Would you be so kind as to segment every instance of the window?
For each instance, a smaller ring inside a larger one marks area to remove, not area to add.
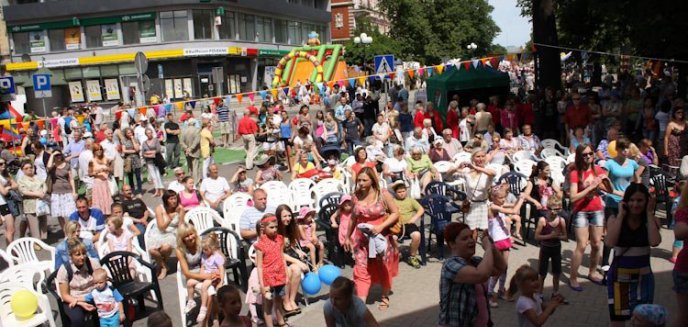
[[[212,39],[212,32],[214,17],[214,13],[209,10],[193,10],[194,39]]]
[[[256,28],[257,40],[260,42],[272,43],[273,34],[272,23],[272,19],[265,17],[256,17]]]
[[[49,36],[50,51],[61,51],[66,50],[65,41],[65,30],[61,29],[58,29],[54,30],[48,30]]]
[[[161,29],[163,32],[163,41],[173,41],[188,40],[189,37],[188,34],[187,11],[180,11],[160,12],[160,19]]]
[[[288,26],[289,44],[302,44],[300,28],[300,24],[299,22],[289,21]]]
[[[81,72],[81,68],[68,68],[66,69],[65,70],[65,79],[68,80],[72,80],[81,79],[82,77]]]
[[[239,38],[240,40],[255,41],[255,37],[256,33],[255,28],[255,16],[239,13],[238,16],[238,24]]]
[[[220,39],[229,39],[231,40],[236,39],[236,27],[235,25],[236,21],[234,12],[226,12],[224,17],[222,17],[222,23],[219,28]]]
[[[29,33],[25,32],[20,32],[22,33],[13,33],[14,48],[14,52],[17,54],[21,54],[28,53],[30,52]]]
[[[97,47],[102,47],[102,32],[101,25],[94,25],[92,26],[86,26],[84,29],[86,40],[86,47],[90,48]]]
[[[283,20],[276,19],[275,22],[274,26],[275,32],[274,30],[275,38],[275,43],[281,43],[285,44],[288,43],[288,34],[287,21]]]
[[[123,42],[126,46],[126,44],[137,44],[140,42],[139,35],[139,31],[138,22],[123,22],[122,25]]]
[[[104,77],[118,77],[119,73],[118,68],[116,65],[108,65],[106,66],[102,66],[100,67],[101,75]]]
[[[98,66],[93,66],[91,67],[86,67],[82,68],[83,77],[86,78],[99,78],[100,76],[100,70]]]

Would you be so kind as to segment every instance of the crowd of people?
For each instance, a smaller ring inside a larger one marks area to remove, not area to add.
[[[665,324],[666,310],[653,304],[655,292],[649,249],[661,243],[660,223],[655,214],[657,188],[652,178],[660,173],[677,183],[664,207],[676,218],[666,222],[676,234],[671,261],[675,263],[673,276],[678,307],[688,307],[688,252],[680,249],[688,234],[688,191],[678,183],[688,175],[686,118],[673,83],[664,81],[644,83],[622,74],[615,83],[593,90],[533,92],[481,100],[453,97],[446,108],[436,108],[431,102],[411,102],[409,90],[397,83],[383,96],[377,89],[330,87],[318,94],[306,84],[293,96],[300,109],[291,117],[288,102],[268,97],[259,106],[249,105],[235,125],[230,109],[219,99],[203,105],[200,117],[189,107],[180,116],[157,105],[141,111],[120,104],[114,108],[111,122],[107,122],[100,107],[95,104],[88,112],[56,111],[44,130],[32,123],[22,133],[20,154],[5,143],[0,154],[0,208],[7,245],[18,236],[48,239],[48,216],[57,220],[65,238],[56,246],[55,268],[64,308],[73,326],[86,325],[88,312],[96,309],[101,319],[125,319],[120,306],[100,311],[99,302],[121,303],[121,296],[105,287],[99,252],[144,250],[157,265],[156,278],[166,278],[170,256],[176,256],[188,294],[183,315],[199,306],[193,296],[201,294],[197,322],[205,326],[224,316],[221,326],[286,325],[287,318],[301,313],[297,300],[302,274],[320,269],[329,258],[317,222],[321,214],[306,206],[295,210],[289,203],[269,203],[264,183],[302,178],[336,179],[349,186],[338,201],[338,208],[325,222],[337,231],[331,241],[344,251],[353,269],[353,279],[339,278],[332,285],[324,311],[328,326],[377,326],[374,315],[364,305],[373,284],[383,287],[376,309],[383,311],[394,305],[393,279],[398,275],[400,261],[421,270],[419,222],[428,210],[418,200],[429,192],[426,187],[437,180],[456,185],[466,198],[453,222],[432,227],[449,249],[441,267],[438,322],[440,326],[489,326],[491,310],[498,310],[501,301],[516,300],[519,326],[541,326],[559,305],[569,303],[559,290],[562,272],[562,242],[574,235],[576,244],[566,282],[572,292],[584,291],[578,277],[586,250],[590,246],[587,280],[608,288],[609,318],[616,327],[632,319],[653,327]],[[225,279],[225,258],[213,233],[207,236],[185,220],[186,213],[202,205],[224,215],[224,201],[239,191],[251,196],[250,205],[242,212],[236,232],[248,248],[255,248],[255,264],[246,298],[250,316],[239,317],[242,306],[238,289]],[[221,176],[213,152],[235,135],[246,148],[246,161],[230,177]],[[534,268],[509,257],[511,248],[527,244],[526,219],[534,219],[534,241],[541,249]],[[499,177],[514,169],[520,153],[525,152],[537,162],[516,189]],[[544,161],[544,139],[554,139],[566,165],[554,168]],[[145,176],[153,185],[147,190],[162,201],[151,209],[143,199]],[[673,313],[676,327],[688,324],[687,310]],[[551,273],[553,280],[551,295],[545,303],[545,279]],[[507,266],[518,267],[507,285]],[[484,248],[484,257],[476,257],[477,243]],[[166,185],[163,180],[169,170],[175,177]],[[315,97],[322,105],[312,106]]]

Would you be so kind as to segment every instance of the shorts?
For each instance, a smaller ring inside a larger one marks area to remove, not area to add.
[[[582,212],[576,212],[574,216],[573,222],[572,224],[574,228],[586,228],[591,225],[597,227],[603,227],[605,219],[604,210],[598,210],[600,211]]]
[[[674,285],[672,289],[677,293],[680,294],[688,294],[688,273],[679,272],[674,270],[672,274]]]
[[[229,121],[225,122],[219,122],[219,124],[220,134],[225,135],[231,134],[231,125]]]
[[[285,285],[281,285],[277,286],[272,286],[271,289],[270,289],[273,296],[273,299],[278,296],[280,297],[284,297],[286,293],[285,289]]]
[[[539,256],[539,275],[543,277],[543,278],[547,276],[549,263],[551,260],[551,273],[556,276],[560,275],[562,271],[561,258],[562,260],[561,250],[561,246],[552,247],[550,246],[541,246]]]
[[[404,230],[403,237],[408,237],[410,238],[412,233],[417,232],[419,232],[419,227],[415,224],[404,224]]]
[[[2,204],[4,205],[0,205],[0,216],[4,216],[12,214],[9,208],[8,204]]]
[[[502,251],[508,251],[511,249],[512,245],[512,241],[510,237],[507,238],[499,241],[494,242],[494,244],[497,250]]]

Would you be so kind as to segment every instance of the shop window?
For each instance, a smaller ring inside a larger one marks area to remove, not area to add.
[[[29,53],[30,51],[29,33],[25,32],[20,32],[22,33],[13,33],[14,49],[14,53],[19,54]]]
[[[275,22],[274,26],[275,32],[274,30],[275,38],[275,43],[280,43],[284,44],[288,43],[288,30],[287,21],[283,20],[276,19]]]
[[[136,69],[134,65],[135,64],[122,64],[120,65],[119,66],[119,74],[122,75],[135,75],[136,73]]]
[[[119,76],[118,66],[114,65],[108,65],[106,66],[102,66],[100,67],[101,75],[104,77],[115,77]]]
[[[61,51],[66,50],[65,41],[65,31],[62,29],[58,29],[54,30],[48,30],[49,36],[50,51]]]
[[[131,22],[122,23],[122,31],[124,44],[129,44],[150,43],[157,42],[156,28],[154,20],[149,20],[145,21]]]
[[[302,44],[301,33],[300,29],[301,27],[299,22],[291,21],[288,23],[289,43],[290,44]]]
[[[65,79],[68,80],[77,80],[82,78],[82,72],[81,68],[69,68],[65,69]]]
[[[239,39],[249,41],[255,41],[256,37],[255,22],[255,16],[239,13],[238,16],[238,23]]]
[[[173,41],[188,40],[189,36],[188,31],[187,15],[187,11],[183,10],[182,11],[178,11],[160,12],[160,20],[161,28],[163,36],[163,41]]]
[[[122,25],[123,42],[126,46],[126,44],[139,44],[139,37],[138,22],[123,22]]]
[[[212,39],[212,33],[213,23],[214,19],[213,12],[209,10],[193,10],[194,39]]]
[[[272,22],[272,18],[262,17],[256,17],[256,34],[258,42],[272,43],[273,33]]]
[[[86,40],[86,48],[102,47],[102,30],[101,25],[95,25],[91,26],[86,26],[84,29]]]
[[[95,67],[83,67],[82,69],[83,77],[86,78],[99,78],[100,76],[100,70],[98,66],[93,66]]]
[[[227,39],[231,40],[236,39],[236,25],[235,27],[236,22],[235,13],[226,11],[219,28],[220,39]]]

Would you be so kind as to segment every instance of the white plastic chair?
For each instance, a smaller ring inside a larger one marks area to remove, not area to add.
[[[526,177],[530,177],[532,173],[533,166],[537,164],[536,162],[528,159],[524,159],[518,161],[514,163],[514,167],[515,171],[520,173],[526,176]]]
[[[50,272],[54,272],[54,260],[56,251],[55,247],[49,245],[38,239],[27,237],[25,237],[15,240],[7,246],[7,252],[10,256],[17,264],[28,263],[38,263],[43,265],[44,269]],[[49,252],[49,259],[47,260],[38,259],[37,252],[34,248],[35,244],[44,250]]]
[[[176,276],[178,295],[179,310],[181,318],[181,326],[187,326],[187,314],[185,313],[185,309],[188,298],[187,290],[185,280],[181,268],[179,261],[177,264]]]
[[[299,178],[294,180],[290,183],[288,187],[288,191],[291,196],[291,205],[293,210],[298,211],[302,207],[306,206],[310,208],[315,208],[315,201],[313,196],[313,192],[312,188],[315,186],[315,182],[311,179],[307,178]]]
[[[329,193],[335,192],[339,192],[344,193],[345,191],[341,181],[333,178],[330,178],[319,181],[312,189],[315,197],[315,210],[319,209],[319,202],[322,197]]]
[[[292,199],[288,189],[287,185],[280,181],[268,181],[259,187],[267,192],[267,205],[271,207],[276,207],[282,204],[284,204],[291,206],[291,201]]]
[[[494,171],[495,171],[496,174],[494,178],[493,179],[495,182],[500,178],[503,173],[504,175],[504,165],[491,163],[486,166],[486,168],[488,168]]]
[[[433,164],[435,168],[441,174],[447,173],[450,169],[454,168],[454,164],[452,162],[446,161],[438,161]]]
[[[549,157],[564,157],[566,156],[556,149],[552,148],[543,148],[543,149],[540,154],[540,158],[543,160]]]
[[[342,169],[343,180],[342,182],[344,189],[344,193],[349,193],[353,192],[353,187],[354,183],[353,178],[350,172],[346,169]]]
[[[562,151],[558,151],[564,155],[564,156],[568,156],[570,152],[568,148],[561,145],[557,140],[551,139],[545,139],[540,141],[541,145],[544,149],[548,149],[548,148]]]
[[[26,326],[30,326],[32,327],[42,325],[46,323],[51,327],[55,327],[56,325],[52,313],[49,300],[46,295],[40,293],[28,288],[10,284],[2,284],[0,287],[0,320],[3,326],[21,327]],[[27,290],[35,295],[38,300],[38,309],[34,316],[28,319],[18,319],[12,311],[11,304],[11,298],[13,294],[20,290]]]
[[[23,264],[16,265],[6,268],[0,275],[0,284],[8,283],[34,290],[43,294],[43,281],[46,277],[45,271],[41,264],[33,263],[25,263]],[[35,278],[37,274],[39,278]]]
[[[242,192],[238,192],[231,195],[231,196],[224,200],[223,207],[223,226],[233,231],[239,232],[239,228],[240,218],[242,214],[248,206],[248,202],[253,198],[250,194]]]
[[[201,234],[205,231],[215,226],[215,224],[222,225],[223,223],[222,217],[213,209],[205,207],[195,207],[187,212],[184,217],[185,222],[193,224],[199,234]]]
[[[14,266],[15,262],[14,261],[8,253],[1,249],[0,250],[0,259],[4,260],[7,264],[9,267]]]
[[[517,162],[521,160],[533,160],[533,162],[536,158],[531,151],[522,150],[516,152],[510,156],[511,161],[515,164]]]
[[[466,162],[471,162],[471,153],[463,151],[456,154],[452,159],[452,161],[456,164],[460,164]]]
[[[356,161],[355,162],[355,158],[353,155],[348,157],[341,163],[341,167],[344,168],[350,168]]]
[[[153,228],[157,228],[157,221],[154,219],[147,224],[146,229],[144,233],[144,243],[147,244],[151,244],[149,241],[150,235]]]

